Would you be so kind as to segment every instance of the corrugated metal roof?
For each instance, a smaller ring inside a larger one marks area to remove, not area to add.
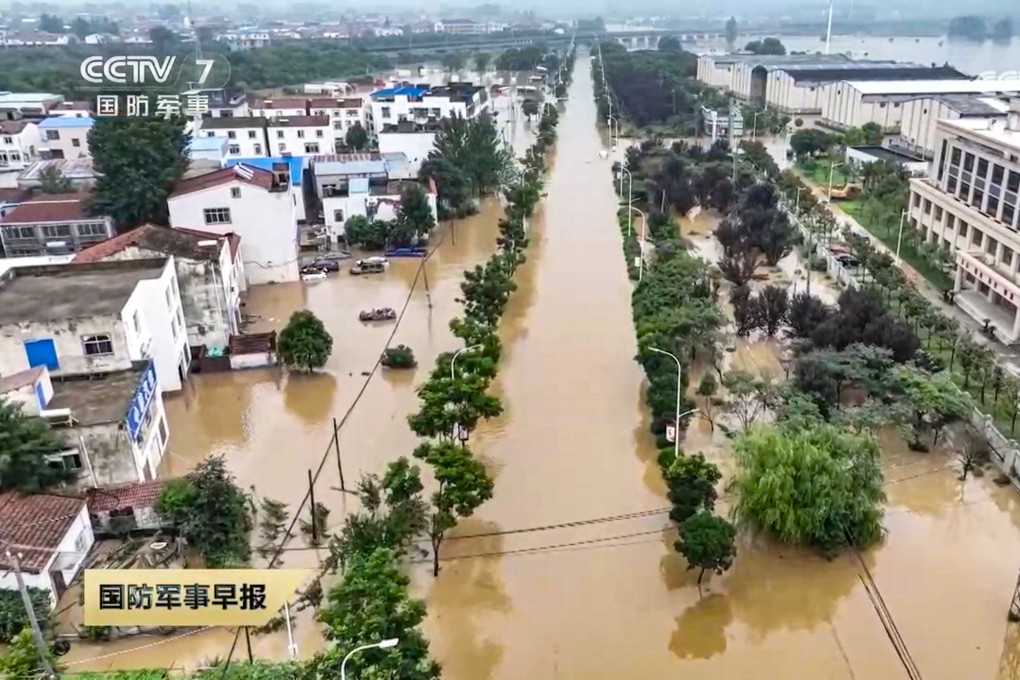
[[[430,92],[428,87],[406,87],[398,87],[382,89],[374,92],[370,95],[373,97],[406,96],[422,96]]]
[[[1020,92],[1020,80],[934,80],[898,81],[842,81],[857,90],[863,95],[906,95],[986,93],[990,94],[999,92],[1008,93]]]
[[[304,165],[305,165],[304,158],[300,157],[293,157],[282,156],[278,157],[272,157],[230,158],[224,160],[224,167],[229,168],[239,163],[263,169],[273,171],[273,164],[285,163],[288,165],[291,185],[300,187],[302,181]]]
[[[324,162],[318,162],[315,164],[316,172],[323,175],[387,175],[387,166],[384,160],[378,159],[376,160]]]
[[[43,119],[39,124],[39,129],[58,129],[81,128],[91,128],[95,122],[93,118],[89,117],[60,116]]]

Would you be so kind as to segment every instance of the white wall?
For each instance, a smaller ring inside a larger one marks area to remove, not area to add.
[[[271,191],[237,180],[168,199],[171,226],[199,229],[219,234],[236,233],[241,237],[240,251],[247,283],[252,285],[299,280],[297,212],[297,197],[295,190]],[[225,208],[230,209],[231,223],[206,224],[204,209]],[[233,198],[231,188],[240,188],[240,198]]]
[[[62,153],[65,159],[89,157],[88,138],[92,126],[76,128],[60,128],[40,131],[40,149],[47,149],[52,155],[54,151]],[[56,134],[56,139],[50,139],[51,134]]]
[[[273,154],[267,152],[264,128],[213,129],[203,130],[200,126],[196,136],[226,138],[228,142],[228,156],[247,157],[266,157]]]
[[[325,154],[330,154],[335,152],[333,131],[330,125],[310,127],[270,127],[268,131],[270,155],[279,156],[285,153],[289,153],[294,156]],[[318,150],[305,150],[308,143],[318,144]]]
[[[435,133],[382,133],[378,135],[378,144],[380,153],[404,153],[408,159],[408,170],[412,176],[417,176],[422,164],[427,160],[428,155],[434,148]]]
[[[26,167],[33,159],[38,157],[40,145],[40,137],[37,125],[29,122],[18,135],[8,135],[0,134],[0,168],[18,169]],[[12,154],[16,155],[18,160],[12,160]]]
[[[95,542],[87,507],[83,504],[81,511],[59,544],[56,551],[39,574],[24,572],[23,577],[26,586],[30,588],[36,588],[50,592],[51,598],[51,604],[56,605],[56,597],[53,591],[54,586],[50,577],[49,572],[54,562],[61,553],[76,553],[75,547],[79,537],[84,536],[84,550],[77,554],[81,557],[66,569],[61,569],[65,584],[70,584],[80,569],[85,558]],[[14,571],[2,571],[0,575],[0,589],[7,590],[18,590],[18,585]]]
[[[250,108],[252,116],[259,116],[267,118],[284,118],[308,115],[305,106],[289,108],[269,108],[253,106]]]
[[[393,125],[402,120],[410,120],[420,122],[425,122],[430,118],[467,117],[467,104],[462,101],[452,101],[446,96],[423,96],[420,101],[408,101],[406,94],[393,97],[393,101],[372,101],[372,117],[375,134],[381,133],[385,124]],[[491,100],[486,100],[483,105],[480,101],[480,97],[476,95],[474,116],[488,108]],[[413,115],[412,110],[425,110],[425,115]]]
[[[325,222],[331,239],[335,239],[345,234],[344,227],[346,220],[353,216],[368,216],[368,202],[374,202],[375,206],[374,218],[388,221],[396,218],[400,199],[400,195],[371,195],[367,193],[344,196],[324,197],[322,201]],[[435,194],[426,193],[426,197],[432,210],[434,219],[437,219],[437,198]],[[342,219],[336,219],[338,210],[343,212]]]
[[[121,316],[118,314],[52,322],[27,322],[0,326],[0,375],[12,375],[30,368],[24,346],[26,340],[52,339],[60,365],[59,373],[63,375],[83,375],[91,371],[104,372],[130,369],[132,357]],[[109,334],[113,348],[113,354],[86,358],[81,337],[96,334]]]
[[[136,361],[152,358],[160,386],[165,391],[177,391],[183,388],[179,367],[187,377],[190,360],[187,339],[187,334],[176,274],[174,258],[170,255],[159,278],[140,281],[121,313],[122,326],[127,330],[128,347],[131,358]],[[141,329],[135,326],[135,319],[141,320]],[[148,343],[148,350],[143,351]]]

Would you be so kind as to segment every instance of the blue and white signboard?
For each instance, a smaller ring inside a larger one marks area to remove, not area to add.
[[[134,441],[142,427],[145,417],[158,386],[153,362],[149,362],[142,374],[131,401],[125,420],[129,437]]]

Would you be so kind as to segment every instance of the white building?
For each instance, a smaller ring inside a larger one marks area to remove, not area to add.
[[[75,264],[92,262],[146,259],[173,256],[180,288],[189,346],[227,347],[231,336],[239,333],[241,315],[240,308],[240,295],[247,288],[240,252],[240,238],[235,234],[222,235],[201,231],[145,225],[82,251],[72,260]]]
[[[222,138],[227,140],[228,146],[227,150],[228,156],[245,157],[264,157],[272,154],[266,136],[267,124],[267,119],[258,116],[246,117],[232,117],[205,118],[195,122],[198,127],[195,136],[206,138]]]
[[[40,154],[44,159],[69,159],[89,157],[88,137],[94,124],[94,120],[90,117],[84,117],[61,115],[42,120],[38,126],[41,139]]]
[[[250,285],[299,280],[298,247],[297,196],[291,191],[290,170],[285,163],[271,171],[242,164],[231,167],[179,181],[168,199],[171,226],[175,228],[195,229],[224,235],[234,233],[241,237],[240,252],[247,281]]]
[[[50,93],[22,93],[0,92],[0,118],[7,119],[13,119],[25,116],[39,117],[48,115],[51,109],[58,106],[64,100],[63,96]]]
[[[64,101],[49,109],[48,114],[51,116],[88,117],[92,117],[92,112],[93,106],[91,102],[85,101]]]
[[[304,115],[293,117],[277,117],[268,119],[267,133],[271,152],[275,155],[311,156],[335,151],[334,132],[329,118],[325,116],[311,116]]]
[[[0,375],[12,375],[41,365],[60,378],[96,375],[132,369],[134,362],[152,360],[162,391],[178,391],[188,375],[190,360],[179,288],[173,261],[171,257],[162,259],[12,268],[0,276]]]
[[[489,108],[490,102],[486,88],[468,83],[453,82],[446,86],[431,88],[424,86],[403,86],[374,91],[371,96],[372,120],[375,134],[388,131],[402,122],[408,121],[419,124],[435,123],[442,119],[451,117],[474,118]]]
[[[378,135],[378,146],[380,154],[385,157],[394,154],[400,154],[407,158],[409,173],[413,176],[417,176],[423,163],[428,159],[429,153],[433,150],[436,133],[430,131],[419,130],[406,132],[397,131],[393,132],[383,132]]]
[[[181,94],[184,101],[194,98],[200,98],[199,101],[204,100],[208,106],[208,117],[215,118],[238,117],[247,117],[251,115],[248,98],[243,92],[232,92],[224,88],[198,88],[187,90]]]
[[[903,103],[899,136],[894,141],[895,146],[902,147],[929,160],[934,157],[936,140],[936,124],[938,120],[979,119],[983,120],[996,119],[1005,121],[1009,108],[1008,99],[977,95],[938,95],[938,96],[913,99]]]
[[[333,98],[343,98],[353,94],[356,88],[349,83],[341,81],[326,81],[319,83],[308,83],[304,85],[304,93],[311,95],[315,95]]]
[[[311,115],[328,117],[331,122],[335,143],[342,144],[349,128],[360,124],[365,130],[371,132],[373,128],[371,115],[372,109],[368,101],[360,97],[344,98],[320,98],[309,99],[309,111]]]
[[[34,546],[19,548],[22,577],[27,587],[48,591],[53,606],[77,575],[95,541],[90,522],[88,509],[84,498],[52,493],[23,495],[12,491],[0,494],[0,524],[4,541],[15,546]],[[6,551],[0,551],[0,589],[18,591],[18,585],[13,562],[6,557]]]
[[[1010,343],[1020,342],[1020,235],[1020,210],[1020,100],[1014,100],[1007,121],[971,119],[941,120],[936,125],[936,152],[928,178],[911,180],[911,195],[908,207],[908,221],[927,241],[954,254],[956,259],[954,302],[980,323],[990,322],[1000,340]]]
[[[0,172],[15,171],[21,171],[37,157],[41,145],[40,134],[37,124],[29,121],[21,120],[0,121]]]
[[[841,81],[823,86],[820,96],[822,124],[840,130],[852,127],[860,127],[867,123],[876,123],[886,132],[895,133],[900,130],[903,119],[903,105],[909,100],[940,95],[982,95],[996,97],[1009,96],[1020,93],[1020,80],[908,80],[904,81]]]
[[[189,142],[187,151],[190,161],[209,161],[218,164],[222,164],[223,160],[228,157],[230,144],[231,140],[226,137],[193,137]]]
[[[237,31],[216,36],[215,40],[223,43],[234,50],[244,50],[261,48],[268,46],[271,42],[271,38],[269,33],[265,31]]]

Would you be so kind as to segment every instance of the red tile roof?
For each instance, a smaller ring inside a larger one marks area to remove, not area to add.
[[[225,237],[230,243],[232,259],[236,250],[235,239],[239,244],[239,236],[232,234],[226,237],[220,234],[196,230],[163,227],[147,224],[85,249],[78,253],[72,261],[73,265],[101,261],[130,247],[136,247],[195,260],[218,260],[221,246],[214,249],[199,245],[202,241],[213,240],[221,244]]]
[[[83,220],[89,217],[84,204],[87,194],[41,194],[8,208],[4,217],[0,219],[0,225],[53,222],[71,222]]]
[[[349,109],[360,109],[363,105],[363,100],[356,98],[315,98],[310,100],[309,105],[310,109],[342,108]]]
[[[87,503],[90,514],[94,514],[129,508],[144,508],[153,507],[166,480],[152,480],[91,489],[87,493]]]
[[[170,197],[176,197],[237,181],[261,187],[268,190],[273,188],[274,177],[270,171],[242,164],[231,168],[226,168],[201,175],[178,181],[171,192]],[[248,180],[238,174],[234,169],[241,165],[250,170],[252,174],[252,179]]]
[[[85,498],[50,493],[26,494],[11,491],[0,494],[0,539],[5,543],[4,547],[15,548],[21,553],[21,566],[23,571],[30,573],[42,573],[71,527],[75,522],[85,504]],[[0,551],[0,569],[9,570],[14,566],[9,563],[4,551]]]
[[[0,133],[8,135],[16,135],[23,131],[28,123],[27,121],[18,121],[4,120],[0,122]]]
[[[232,260],[236,260],[237,254],[239,250],[240,241],[240,237],[237,233],[230,232],[224,235],[207,231],[189,228],[175,227],[175,230],[203,238],[204,239],[214,239],[227,238]]]

